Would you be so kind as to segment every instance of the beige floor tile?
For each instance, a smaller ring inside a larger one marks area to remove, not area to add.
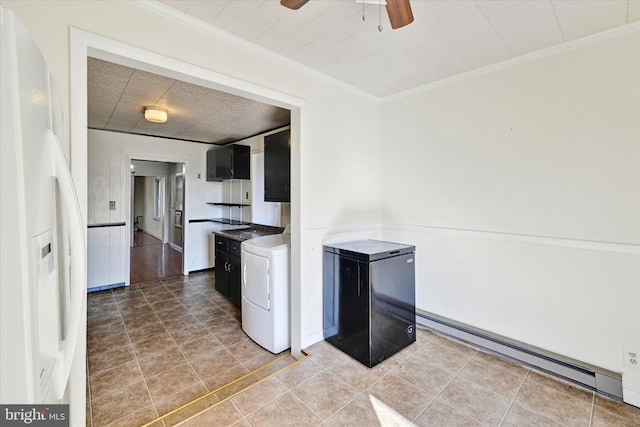
[[[232,397],[241,393],[246,389],[251,386],[258,383],[261,379],[260,377],[254,374],[249,374],[251,375],[241,377],[241,378],[231,384],[226,385],[223,387],[218,389],[215,393],[219,400],[223,400]]]
[[[166,319],[163,319],[163,323],[167,328],[170,332],[174,331],[196,324],[200,324],[199,320],[194,316],[190,313],[183,313]]]
[[[315,414],[296,397],[290,392],[288,392],[269,404],[268,404],[246,418],[249,424],[253,427],[269,427],[274,426],[285,427],[289,426],[294,427],[304,426],[311,427],[318,425],[323,421]]]
[[[468,363],[475,355],[477,351],[461,344],[456,343],[444,338],[436,336],[435,338],[417,350],[416,354],[423,356],[431,364],[452,372],[456,373]]]
[[[541,414],[532,411],[516,403],[513,403],[506,416],[501,426],[508,427],[561,427],[562,425]]]
[[[379,426],[390,427],[406,427],[410,425],[411,421],[394,411],[376,398],[372,396],[361,395],[346,406],[337,413],[327,420],[323,426],[332,427],[375,427]]]
[[[186,422],[183,426],[188,427],[209,427],[214,426],[225,427],[233,425],[242,420],[243,416],[230,401],[225,401]]]
[[[532,368],[527,375],[527,381],[533,381],[551,388],[562,393],[573,397],[589,405],[593,403],[594,394],[593,392],[582,387],[556,377],[553,377],[545,373],[540,372]]]
[[[147,299],[141,292],[136,293],[138,294],[132,295],[126,298],[116,299],[118,308],[122,310],[133,310],[137,308],[149,306]]]
[[[403,379],[392,374],[385,376],[372,387],[364,392],[363,394],[367,396],[374,396],[387,407],[409,420],[413,420],[433,399],[434,395],[425,392],[416,386]]]
[[[140,426],[150,422],[157,418],[157,414],[155,408],[151,405],[150,405],[136,411],[123,418],[115,421],[107,426],[110,427],[125,427]]]
[[[441,393],[438,399],[478,420],[491,425],[497,425],[503,417],[511,402],[490,390],[463,378],[456,377]]]
[[[577,395],[573,393],[569,394],[560,391],[556,388],[541,383],[535,380],[536,376],[532,376],[530,372],[516,396],[515,401],[531,410],[568,426],[583,426],[588,424],[591,411],[591,403],[585,400],[582,394]]]
[[[93,328],[87,330],[87,342],[88,346],[95,342],[105,338],[111,335],[127,332],[122,321],[115,323],[108,323],[103,325],[99,325]]]
[[[429,405],[415,420],[413,425],[421,427],[480,427],[485,425],[480,422],[448,405],[440,401],[436,400]]]
[[[132,347],[128,343],[128,345],[116,348],[100,353],[88,356],[90,371],[91,375],[93,376],[98,374],[115,368],[124,364],[135,360],[135,354]]]
[[[349,385],[332,374],[325,371],[320,373],[299,385],[292,390],[295,395],[324,420],[328,418],[354,399],[359,393]]]
[[[126,319],[125,324],[127,331],[132,331],[148,325],[155,323],[161,323],[159,317],[154,313],[143,315]]]
[[[287,366],[296,360],[291,357],[286,357],[282,358],[283,354],[275,354],[268,352],[261,352],[257,356],[242,363],[247,369],[251,371],[259,369],[257,373],[260,377],[265,377],[270,375],[278,370]],[[270,363],[273,363],[268,367],[262,370],[261,368]]]
[[[149,354],[143,357],[138,358],[142,371],[145,377],[148,378],[166,371],[183,364],[187,362],[187,361],[180,349],[176,346],[171,346],[166,350]]]
[[[115,368],[90,377],[91,398],[95,399],[105,395],[109,394],[130,384],[142,381],[144,380],[143,376],[137,361],[133,360]]]
[[[148,387],[154,402],[157,402],[180,391],[187,389],[201,382],[200,380],[189,364],[184,364],[164,372],[146,379]]]
[[[139,317],[144,317],[153,315],[155,312],[149,304],[143,306],[137,307],[130,307],[120,308],[119,311],[126,324],[128,322],[132,319]]]
[[[306,380],[323,371],[323,367],[319,366],[312,358],[308,358],[297,364],[277,375],[277,377],[283,384],[289,388],[293,388]]]
[[[160,319],[164,322],[166,322],[176,317],[180,316],[189,315],[188,309],[181,304],[177,304],[174,306],[168,305],[164,307],[158,308],[154,311]]]
[[[169,331],[171,336],[176,342],[180,346],[181,346],[189,342],[205,336],[209,336],[210,334],[207,328],[198,322],[190,325],[179,328],[174,329]]]
[[[104,426],[129,415],[152,404],[152,402],[144,382],[141,381],[127,386],[108,395],[92,400],[93,426],[98,427]]]
[[[112,349],[129,345],[130,343],[129,337],[124,329],[117,331],[102,338],[102,339],[93,341],[87,345],[87,353],[90,357],[100,353],[103,353]]]
[[[138,358],[145,358],[152,354],[165,351],[177,346],[169,333],[165,331],[161,334],[138,341],[133,343],[133,347]]]
[[[410,357],[393,371],[393,374],[406,380],[419,387],[426,392],[435,395],[441,391],[454,377],[454,373],[451,372],[429,363],[428,360],[417,354]]]
[[[232,367],[221,372],[211,377],[204,379],[204,383],[209,391],[216,390],[236,380],[249,372],[244,366],[238,363]]]
[[[242,363],[247,362],[261,354],[270,354],[269,352],[258,345],[249,339],[244,339],[236,343],[232,344],[227,347],[232,354]]]
[[[388,373],[385,362],[379,364],[373,368],[369,368],[355,360],[348,357],[347,356],[327,370],[340,378],[352,387],[359,391],[363,391],[371,386]]]
[[[522,383],[528,371],[528,369],[506,360],[480,351],[465,367],[460,373],[461,376],[485,387],[509,399],[512,399]]]
[[[203,384],[199,384],[199,383],[165,398],[155,402],[155,404],[158,414],[162,416],[176,409],[186,405],[204,395],[208,392],[207,391]],[[219,400],[214,396],[207,399],[210,404],[216,403]],[[180,419],[184,419],[187,417],[183,417]]]
[[[239,324],[224,328],[222,328],[214,331],[213,334],[217,339],[225,345],[230,345],[240,341],[245,334]]]
[[[205,379],[213,377],[218,374],[234,367],[238,365],[239,363],[223,346],[222,349],[213,353],[209,353],[205,356],[191,361],[191,364],[200,378]]]
[[[320,341],[314,344],[305,351],[313,358],[314,362],[323,367],[328,368],[348,357],[347,355],[330,344],[325,341]]]
[[[252,387],[239,395],[232,398],[231,400],[241,412],[245,415],[252,413],[281,395],[287,392],[287,388],[279,381],[275,378],[271,378]]]
[[[205,335],[183,344],[180,347],[187,358],[192,361],[211,355],[220,351],[226,351],[225,347],[218,340],[208,333]]]
[[[640,408],[627,404],[596,395],[593,413],[593,426],[603,426],[607,425],[616,426],[640,426]]]
[[[216,333],[222,330],[228,329],[230,327],[240,328],[240,323],[226,312],[221,316],[199,319],[203,325],[207,327],[215,337]]]
[[[150,323],[142,327],[135,329],[129,331],[129,336],[131,341],[134,345],[138,343],[146,340],[150,338],[162,335],[167,333],[167,331],[163,324],[159,320],[158,322]]]

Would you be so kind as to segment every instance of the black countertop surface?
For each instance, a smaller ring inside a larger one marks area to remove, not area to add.
[[[213,232],[215,235],[240,242],[257,237],[275,234],[280,234],[285,229],[282,227],[276,227],[257,224],[251,224],[244,227],[231,230],[217,230]]]

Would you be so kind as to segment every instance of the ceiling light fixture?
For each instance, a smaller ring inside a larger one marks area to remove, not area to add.
[[[154,123],[165,123],[168,117],[167,114],[167,110],[163,108],[159,107],[151,106],[145,106],[144,109],[144,116],[147,121]]]

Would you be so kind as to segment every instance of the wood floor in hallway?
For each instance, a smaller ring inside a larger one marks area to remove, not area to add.
[[[181,276],[182,274],[182,252],[175,249],[168,244],[163,244],[162,241],[142,231],[136,231],[134,234],[134,244],[130,250],[130,260],[131,268],[130,283],[134,284]]]

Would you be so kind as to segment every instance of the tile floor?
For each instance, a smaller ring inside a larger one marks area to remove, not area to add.
[[[183,424],[190,426],[469,426],[640,426],[640,409],[607,399],[588,390],[558,380],[424,330],[419,330],[417,342],[374,368],[369,369],[322,341],[307,349],[311,356],[279,373],[263,374],[260,383],[236,395],[216,396],[218,403]],[[141,285],[89,295],[89,332],[87,426],[141,425],[275,358],[246,337],[238,326],[239,312],[213,289],[213,279],[208,273]]]

